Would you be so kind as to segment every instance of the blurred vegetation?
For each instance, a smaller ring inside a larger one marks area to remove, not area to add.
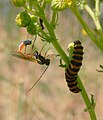
[[[18,49],[18,46],[21,41],[27,38],[27,34],[25,30],[17,28],[14,21],[16,16],[19,11],[12,5],[10,1],[5,0],[0,2],[0,59],[0,67],[1,65],[0,74],[0,89],[1,93],[0,96],[1,100],[0,101],[0,119],[3,120],[64,120],[88,120],[89,116],[84,111],[85,107],[81,99],[80,95],[77,96],[69,92],[69,91],[64,78],[64,70],[58,67],[59,62],[56,58],[52,60],[50,65],[47,71],[43,76],[40,81],[30,93],[26,94],[26,92],[32,85],[37,79],[45,68],[46,67],[24,61],[19,60],[12,57],[12,51]],[[86,34],[85,36],[82,32],[83,29],[77,20],[72,14],[69,10],[65,10],[60,14],[59,23],[63,23],[58,26],[56,32],[59,40],[65,52],[67,48],[67,44],[73,41],[78,39],[82,40],[84,48],[84,58],[82,67],[79,74],[82,80],[83,78],[83,85],[84,83],[89,94],[93,94],[96,102],[96,106],[95,109],[99,120],[102,120],[103,116],[103,103],[101,98],[103,97],[102,90],[103,92],[103,74],[96,71],[97,68],[98,70],[101,63],[103,66],[103,55],[94,44]],[[84,10],[82,13],[84,18],[91,28],[95,29],[92,21],[88,14]],[[36,46],[40,51],[41,45],[42,47],[42,42],[38,40]],[[50,16],[50,10],[48,5],[46,13],[49,19]],[[53,49],[48,52],[52,53],[56,53],[54,49]],[[103,25],[102,16],[101,14],[101,21]],[[101,12],[103,15],[103,8]]]

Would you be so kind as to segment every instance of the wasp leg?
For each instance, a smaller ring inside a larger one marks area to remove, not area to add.
[[[34,39],[32,44],[31,53],[33,52],[35,42],[37,38],[37,34]]]

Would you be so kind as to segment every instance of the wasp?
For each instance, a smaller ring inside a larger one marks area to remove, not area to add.
[[[29,92],[35,85],[40,79],[46,71],[48,68],[50,64],[50,60],[51,59],[47,58],[40,53],[42,52],[39,53],[38,51],[34,51],[34,53],[23,53],[22,51],[23,47],[28,47],[26,46],[31,44],[32,43],[28,40],[24,40],[26,41],[22,41],[24,42],[19,45],[19,50],[18,51],[14,51],[12,55],[15,57],[19,58],[20,59],[26,60],[32,62],[37,63],[41,65],[46,65],[47,66],[43,72],[39,77],[35,83],[33,85],[28,91]],[[50,57],[52,56],[52,54],[50,56],[48,55],[49,58]]]

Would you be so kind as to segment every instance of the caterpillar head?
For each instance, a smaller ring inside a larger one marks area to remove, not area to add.
[[[67,49],[68,53],[69,51],[73,51],[74,49],[74,42],[73,42],[69,44]]]

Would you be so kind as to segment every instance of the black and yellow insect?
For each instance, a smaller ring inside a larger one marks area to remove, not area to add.
[[[80,89],[79,89],[77,85],[77,80],[76,82],[78,71],[79,71],[82,64],[83,55],[84,53],[83,52],[83,48],[80,41],[78,40],[74,42],[74,49],[72,59],[70,60],[70,64],[68,66],[65,70],[65,78],[70,91],[74,93],[78,93],[82,90]]]

